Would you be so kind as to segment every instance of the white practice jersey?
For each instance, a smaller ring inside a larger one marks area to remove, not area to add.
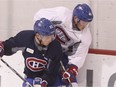
[[[61,25],[63,28],[66,34],[68,34],[68,35],[71,40],[64,44],[62,44],[62,47],[67,48],[69,48],[67,47],[77,42],[81,41],[81,42],[75,51],[73,55],[68,56],[69,60],[69,63],[76,65],[79,68],[81,68],[84,63],[86,57],[88,53],[89,47],[91,43],[92,39],[89,27],[87,26],[84,30],[80,31],[79,31],[72,29],[72,11],[65,7],[57,7],[53,8],[41,9],[35,14],[34,19],[34,21],[38,20],[43,17],[48,19],[52,21],[60,21],[62,22]]]

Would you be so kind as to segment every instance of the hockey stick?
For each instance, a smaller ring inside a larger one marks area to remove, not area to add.
[[[1,58],[0,59],[8,68],[9,68],[20,78],[25,82],[31,87],[34,87],[25,79],[14,69],[6,62]]]
[[[66,70],[61,60],[60,62],[61,66],[64,71],[66,72]],[[73,87],[71,82],[69,77],[68,79],[70,86],[71,87]]]

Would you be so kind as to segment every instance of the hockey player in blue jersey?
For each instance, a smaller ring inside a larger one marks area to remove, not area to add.
[[[62,6],[51,8],[45,8],[39,9],[39,11],[35,14],[34,18],[34,22],[35,21],[43,17],[48,19],[52,21],[57,27],[56,32],[56,37],[61,44],[62,47],[64,52],[68,55],[69,62],[66,68],[66,72],[64,72],[62,77],[66,82],[64,83],[68,84],[67,79],[71,78],[70,79],[72,83],[73,87],[77,87],[77,81],[75,81],[75,79],[78,74],[78,72],[80,69],[84,64],[86,57],[88,53],[89,48],[92,41],[92,38],[89,25],[90,23],[93,19],[93,13],[91,8],[88,4],[85,3],[79,4],[78,5],[74,7],[73,11],[69,9],[66,7]]]
[[[23,54],[25,64],[24,73],[26,77],[25,79],[33,86],[37,84],[39,87],[46,87],[53,86],[55,82],[58,75],[59,70],[61,65],[60,62],[64,57],[64,55],[62,52],[62,48],[60,44],[56,39],[55,41],[55,29],[51,22],[47,19],[45,18],[41,18],[41,19],[36,21],[34,25],[34,30],[27,30],[19,32],[16,36],[10,38],[0,43],[0,56],[7,55],[9,56],[15,53],[19,50],[22,50],[22,56]],[[28,83],[27,85],[25,81],[23,84],[23,87],[27,87]],[[39,81],[39,85],[38,83],[37,81]],[[56,87],[55,85],[54,87]]]

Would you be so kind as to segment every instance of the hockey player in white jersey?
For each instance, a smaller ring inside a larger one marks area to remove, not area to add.
[[[70,79],[72,83],[73,87],[77,87],[76,85],[77,81],[75,80],[78,73],[78,71],[83,65],[85,60],[88,53],[89,47],[91,43],[92,39],[89,27],[89,23],[93,20],[93,14],[91,9],[88,4],[82,3],[84,4],[79,4],[75,7],[73,11],[72,11],[65,7],[57,7],[53,8],[41,9],[36,13],[34,17],[34,21],[38,20],[43,17],[46,18],[47,18],[53,22],[55,25],[56,23],[56,37],[60,42],[62,44],[63,50],[68,56],[69,60],[69,62],[67,66],[64,67],[66,67],[66,71],[64,72],[62,76],[63,80],[66,80],[63,82],[67,82],[67,79]]]

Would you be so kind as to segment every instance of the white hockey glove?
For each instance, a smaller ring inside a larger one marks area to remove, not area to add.
[[[48,85],[47,81],[40,79],[42,78],[36,77],[33,82],[33,86],[36,87],[47,87],[47,83]]]

